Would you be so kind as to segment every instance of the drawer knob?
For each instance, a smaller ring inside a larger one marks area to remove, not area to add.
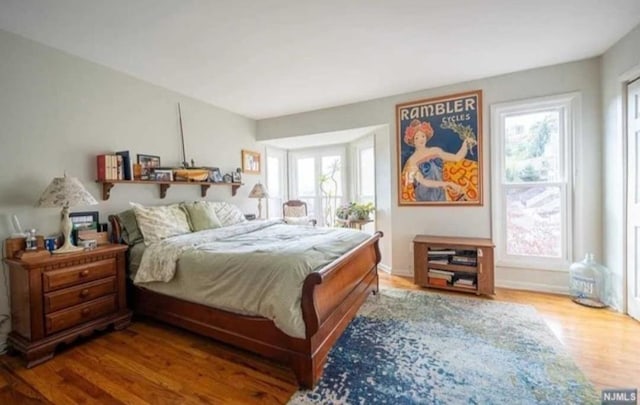
[[[89,294],[89,290],[87,289],[85,289],[80,292],[80,297],[83,298],[87,297]]]
[[[85,316],[89,315],[90,311],[90,309],[89,308],[85,308],[81,311],[81,315],[84,316]]]
[[[80,277],[87,277],[89,274],[89,270],[87,269],[88,270],[84,270],[80,273]]]

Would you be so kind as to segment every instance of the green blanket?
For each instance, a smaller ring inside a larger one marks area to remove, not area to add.
[[[368,238],[368,234],[350,229],[338,228],[316,228],[308,226],[287,225],[279,221],[256,221],[183,235],[166,239],[148,246],[145,250],[134,282],[149,289],[190,301],[241,314],[262,316],[272,320],[284,332],[295,337],[305,337],[305,332],[300,303],[303,282],[307,275],[324,267]]]

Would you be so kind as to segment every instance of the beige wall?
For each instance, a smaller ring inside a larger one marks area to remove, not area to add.
[[[177,112],[177,101],[182,105],[187,157],[195,159],[196,164],[219,167],[224,171],[231,171],[241,165],[240,149],[263,150],[255,141],[255,121],[147,83],[109,69],[5,32],[0,31],[0,215],[0,239],[4,240],[11,232],[9,216],[16,213],[24,228],[35,228],[45,235],[59,230],[59,209],[34,208],[37,199],[53,177],[65,173],[78,177],[98,200],[101,190],[95,182],[95,154],[128,149],[132,154],[141,153],[160,155],[163,165],[177,165],[182,159]],[[192,186],[172,186],[165,200],[160,200],[158,187],[149,185],[122,185],[112,188],[111,199],[93,207],[78,207],[75,211],[98,210],[102,221],[106,221],[107,215],[127,208],[130,201],[153,205],[201,198],[199,188]],[[240,188],[237,196],[231,197],[230,187],[210,187],[207,199],[229,201],[237,204],[247,213],[256,211],[256,201],[246,198],[253,183],[262,177],[245,175],[243,179],[246,185]],[[8,313],[4,282],[0,277],[0,314]],[[6,324],[0,332],[0,348],[8,329]]]
[[[623,308],[625,304],[624,277],[626,261],[626,219],[625,215],[626,199],[625,189],[626,163],[626,135],[624,131],[624,82],[640,77],[640,26],[638,26],[606,52],[602,58],[602,107],[604,144],[603,161],[607,163],[603,166],[604,182],[603,205],[604,225],[604,263],[610,270],[613,276],[613,305],[618,308]]]
[[[416,234],[491,237],[491,175],[490,171],[491,139],[489,110],[490,104],[571,92],[580,92],[582,97],[582,126],[575,143],[576,180],[574,194],[574,257],[582,257],[587,250],[601,256],[601,150],[600,64],[599,57],[586,60],[525,71],[348,105],[271,119],[259,120],[257,124],[257,138],[261,140],[341,130],[374,125],[387,125],[390,131],[376,131],[376,186],[378,211],[377,226],[385,232],[382,262],[392,268],[392,272],[398,274],[412,274],[412,255],[409,250],[411,241]],[[483,89],[484,179],[484,205],[480,207],[399,207],[397,203],[397,179],[398,175],[396,153],[395,104],[476,89]],[[568,279],[567,272],[497,269],[497,285],[562,292],[567,290]]]

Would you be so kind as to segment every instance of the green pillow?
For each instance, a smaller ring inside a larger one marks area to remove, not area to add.
[[[189,223],[192,231],[195,232],[208,229],[220,228],[222,225],[216,214],[213,206],[206,201],[196,201],[194,202],[186,202],[182,203],[182,207],[188,215]]]
[[[143,242],[144,238],[138,226],[135,214],[133,209],[129,209],[118,214],[117,215],[119,221],[122,229],[121,235],[124,242],[130,246]]]

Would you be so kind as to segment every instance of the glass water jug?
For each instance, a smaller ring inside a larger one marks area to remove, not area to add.
[[[603,308],[607,306],[609,301],[609,273],[607,268],[595,262],[593,253],[587,253],[583,261],[573,263],[570,267],[570,294],[574,302],[583,305],[591,307]]]

